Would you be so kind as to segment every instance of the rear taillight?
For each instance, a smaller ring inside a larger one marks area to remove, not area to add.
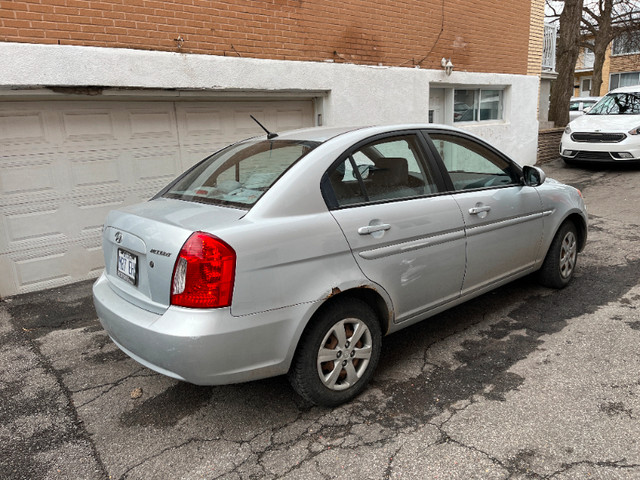
[[[230,306],[231,302],[235,273],[236,254],[232,248],[217,237],[201,232],[194,232],[184,244],[178,256],[174,269],[172,282],[171,305],[196,308],[213,308]]]

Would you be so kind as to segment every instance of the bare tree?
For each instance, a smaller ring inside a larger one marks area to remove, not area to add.
[[[583,32],[581,46],[592,50],[594,54],[594,63],[590,95],[599,96],[602,83],[602,70],[609,46],[616,37],[624,38],[627,33],[637,30],[640,26],[639,7],[636,0],[593,0],[585,3],[583,9],[582,26]]]
[[[583,0],[566,0],[562,2],[547,2],[559,21],[559,26],[556,51],[556,69],[558,76],[553,86],[550,97],[549,120],[554,121],[556,126],[565,126],[569,121],[569,103],[574,87],[574,75],[576,63],[579,54],[581,34],[580,26],[582,17]],[[562,12],[557,14],[555,8],[558,3],[562,4]]]
[[[557,60],[556,70],[558,74],[551,93],[549,119],[555,122],[556,126],[565,126],[569,120],[569,102],[573,93],[575,68],[581,48],[587,48],[594,52],[594,70],[592,78],[591,95],[599,96],[602,83],[602,70],[609,46],[614,39],[626,35],[633,40],[633,36],[627,34],[640,30],[640,5],[638,0],[566,0],[562,1],[546,0],[548,14],[547,19],[554,21],[559,21],[559,25],[556,56]]]

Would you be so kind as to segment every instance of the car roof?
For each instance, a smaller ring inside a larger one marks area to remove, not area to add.
[[[321,127],[311,127],[302,129],[280,132],[276,132],[278,140],[308,141],[323,143],[338,136],[354,132],[363,136],[367,136],[394,131],[424,129],[432,129],[463,132],[458,128],[447,125],[432,124],[428,124],[409,124],[366,126]],[[254,137],[259,139],[261,137]]]
[[[633,86],[627,86],[618,88],[608,92],[608,94],[617,93],[640,93],[640,85],[637,85]]]
[[[596,97],[588,96],[586,97],[571,97],[570,101],[572,102],[579,101],[597,101],[601,99],[603,97]]]
[[[278,132],[278,139],[287,140],[296,140],[313,141],[322,143],[336,136],[356,130],[358,130],[365,127],[312,127],[282,132]]]

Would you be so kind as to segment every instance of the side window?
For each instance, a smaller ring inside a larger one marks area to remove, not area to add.
[[[398,137],[387,138],[367,144],[350,153],[342,162],[328,171],[328,178],[339,207],[355,204],[400,199],[432,194],[437,191],[432,175],[426,169],[415,135],[406,135]]]
[[[467,138],[442,134],[432,133],[430,136],[448,172],[456,191],[500,186],[520,184],[519,173],[512,164],[477,142]]]

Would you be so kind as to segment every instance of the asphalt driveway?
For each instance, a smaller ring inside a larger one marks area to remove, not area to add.
[[[97,321],[90,297],[90,282],[0,301],[0,479],[246,479],[255,478],[328,479],[407,479],[424,478],[467,479],[621,479],[640,478],[640,213],[640,169],[566,168],[558,161],[542,165],[548,175],[582,189],[590,214],[589,242],[579,261],[574,282],[561,292],[542,288],[530,277],[516,282],[385,339],[380,365],[368,391],[351,403],[335,409],[312,407],[300,400],[282,377],[252,383],[219,387],[199,387],[171,380],[136,364],[114,346]]]

